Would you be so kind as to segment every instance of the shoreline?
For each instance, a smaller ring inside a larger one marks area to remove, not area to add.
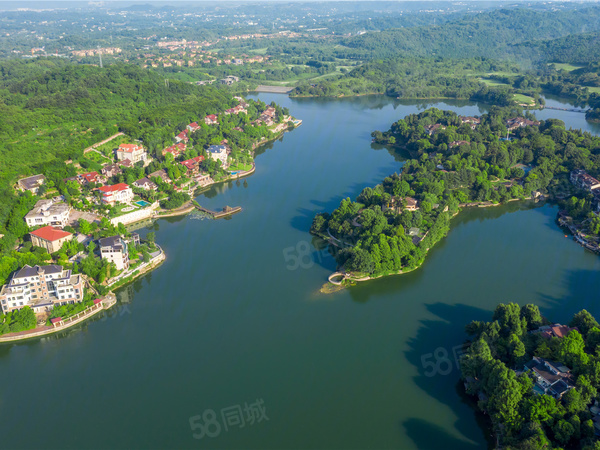
[[[29,339],[46,336],[65,330],[83,322],[101,312],[114,306],[117,302],[114,291],[127,285],[154,270],[166,260],[166,256],[163,250],[157,245],[160,249],[160,254],[150,261],[141,269],[133,271],[131,275],[106,286],[109,290],[100,302],[75,315],[64,320],[68,322],[55,326],[46,325],[17,333],[6,333],[0,337],[0,344],[6,343],[19,342]],[[149,218],[143,218],[127,224],[128,227],[148,221],[152,221],[156,219],[186,215],[197,209],[194,203],[196,199],[192,199],[177,210],[165,211],[162,216],[158,210]],[[225,179],[211,183],[200,188],[204,191],[211,186],[239,179],[253,174],[256,170],[256,164],[253,158],[251,169],[229,174]],[[289,125],[284,129],[276,133],[269,139],[265,139],[252,144],[252,152],[263,145],[274,141],[282,137],[285,132],[293,130]],[[94,292],[96,290],[89,286]]]
[[[163,218],[183,216],[192,212],[197,208],[192,204],[195,200],[191,199],[179,208],[172,210],[157,210],[154,215],[149,218],[145,218],[126,224],[127,227],[149,220],[155,220]],[[215,181],[196,189],[200,190],[199,195],[210,187],[223,183],[232,181],[252,175],[256,170],[256,162],[253,160],[251,169],[246,171],[237,172],[236,174],[229,174],[224,180]],[[289,129],[289,126],[271,138],[256,142],[252,146],[252,152],[262,145],[265,145],[278,139],[284,135],[284,133],[291,131],[296,128]]]
[[[99,303],[89,307],[85,310],[64,320],[69,322],[67,324],[62,321],[56,326],[50,326],[46,325],[21,332],[13,333],[6,333],[0,337],[0,344],[7,343],[20,342],[26,340],[50,335],[70,328],[76,325],[83,323],[101,312],[112,308],[117,302],[115,294],[112,291],[105,295]],[[80,317],[81,313],[84,315]]]
[[[426,249],[424,259],[420,261],[416,267],[407,270],[402,269],[396,272],[384,273],[376,275],[358,276],[338,270],[330,275],[327,282],[321,287],[320,292],[326,294],[333,293],[351,286],[357,283],[374,280],[385,277],[407,274],[421,268],[426,261],[427,256],[429,252],[439,241],[431,247]],[[459,208],[484,208],[504,205],[516,201],[521,201],[536,200],[531,197],[527,197],[522,199],[518,198],[508,200],[502,203],[474,202],[466,204],[460,204]],[[316,236],[324,240],[330,245],[336,245],[330,242],[331,237],[320,234]],[[344,277],[338,282],[332,282],[331,279],[340,275]],[[450,221],[463,211],[460,209],[449,218]]]

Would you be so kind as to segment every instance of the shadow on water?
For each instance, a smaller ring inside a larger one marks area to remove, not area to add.
[[[491,321],[492,313],[488,310],[462,304],[433,303],[425,305],[428,312],[435,315],[438,319],[422,320],[415,337],[408,341],[408,349],[405,353],[406,359],[418,370],[418,375],[414,377],[415,383],[427,394],[451,408],[458,419],[455,424],[456,430],[463,436],[464,440],[449,435],[436,425],[420,418],[411,418],[400,424],[419,449],[439,448],[442,441],[449,448],[479,448],[473,442],[480,442],[482,430],[490,448],[495,445],[491,430],[491,425],[487,417],[475,411],[476,400],[466,394],[459,380],[460,374],[457,360],[462,352],[462,345],[467,337],[462,326],[474,320]],[[574,314],[585,308],[594,316],[600,318],[600,305],[596,300],[596,295],[589,295],[600,290],[600,278],[596,270],[574,270],[567,273],[565,282],[566,296],[559,298],[540,293],[535,303],[539,305],[542,314],[552,322],[568,323]],[[479,429],[473,428],[465,413],[467,406],[475,416]],[[519,299],[507,299],[506,301],[516,301],[522,305],[526,302]],[[461,403],[456,402],[456,396],[461,397]]]
[[[424,450],[444,448],[455,449],[480,449],[478,445],[459,439],[448,433],[442,428],[425,420],[416,418],[412,418],[401,424],[407,436],[415,442],[419,449]]]
[[[405,353],[405,357],[419,372],[414,378],[416,385],[429,395],[450,408],[458,419],[454,425],[456,429],[464,438],[462,439],[449,435],[437,426],[422,419],[410,419],[401,424],[419,449],[429,449],[438,448],[442,442],[449,448],[483,448],[474,443],[481,441],[481,430],[472,427],[472,420],[465,420],[465,405],[470,399],[465,397],[461,403],[456,403],[456,397],[461,391],[462,387],[458,384],[460,376],[458,359],[462,351],[462,345],[467,336],[457,324],[467,324],[473,320],[490,320],[490,311],[462,304],[450,305],[443,303],[425,304],[427,310],[439,318],[439,320],[431,319],[421,321],[416,336],[407,342],[409,348]],[[493,445],[490,429],[483,430],[489,445]],[[482,415],[479,419],[480,425],[484,425],[485,421]],[[478,415],[473,408],[473,415]]]
[[[568,294],[564,297],[558,297],[545,294],[539,293],[539,297],[541,301],[537,302],[543,315],[553,322],[558,322],[565,323],[569,322],[574,314],[584,309],[591,313],[597,320],[600,320],[600,304],[597,300],[597,294],[600,290],[600,278],[597,271],[593,270],[573,270],[568,273],[565,283],[565,287]]]

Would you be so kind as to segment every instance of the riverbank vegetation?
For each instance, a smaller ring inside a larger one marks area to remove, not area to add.
[[[571,328],[560,326],[559,335],[540,326],[553,324],[542,317],[537,306],[531,304],[521,307],[516,303],[498,305],[490,322],[474,321],[466,326],[466,331],[471,339],[470,346],[460,362],[462,376],[467,393],[478,397],[477,409],[489,415],[500,446],[504,448],[526,449],[531,448],[562,448],[585,449],[599,448],[595,433],[599,410],[594,405],[600,386],[600,359],[597,346],[600,342],[600,327],[594,317],[584,310],[574,315],[569,324]],[[541,363],[540,359],[561,370],[560,375],[554,374]],[[556,385],[546,386],[540,378],[548,378],[552,383],[559,382],[560,388]],[[541,372],[535,372],[532,367],[541,368]]]
[[[374,142],[401,148],[409,152],[413,158],[405,162],[399,174],[392,174],[379,185],[365,188],[355,200],[345,199],[333,213],[321,213],[314,218],[311,232],[329,241],[336,249],[334,255],[339,266],[356,277],[385,275],[418,267],[424,260],[428,250],[448,233],[450,217],[464,206],[490,206],[503,202],[542,195],[566,199],[574,195],[583,198],[588,195],[570,185],[568,174],[574,169],[584,169],[596,176],[600,171],[600,138],[575,130],[566,130],[562,121],[552,120],[537,122],[521,116],[522,110],[511,108],[495,108],[478,118],[460,117],[453,112],[432,108],[421,113],[410,115],[398,121],[386,132],[373,131]]]
[[[507,106],[515,103],[515,94],[525,94],[533,97],[536,104],[540,104],[540,86],[533,83],[517,87],[513,86],[514,78],[520,74],[518,67],[513,64],[482,59],[455,60],[438,58],[391,58],[368,62],[336,78],[329,78],[316,84],[303,83],[294,89],[290,96],[322,96],[327,97],[360,95],[376,93],[406,99],[441,98],[468,99],[503,106]],[[509,82],[489,83],[493,79],[500,76]]]

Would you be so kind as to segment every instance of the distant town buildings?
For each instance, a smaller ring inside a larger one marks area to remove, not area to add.
[[[121,48],[115,47],[108,47],[104,48],[100,48],[84,50],[79,50],[70,52],[75,56],[82,57],[90,56],[105,55],[111,55],[118,54],[122,52]]]
[[[161,169],[150,174],[149,173],[148,178],[152,179],[156,177],[156,178],[160,178],[164,183],[172,183],[172,181],[169,176],[166,170],[167,169]]]
[[[54,203],[54,200],[48,199],[43,200],[39,200],[31,211],[25,215],[25,220],[28,226],[33,227],[43,225],[63,226],[67,225],[71,208],[68,204],[61,202]]]
[[[220,80],[219,79],[220,84],[227,85],[232,85],[235,83],[239,82],[239,77],[230,75],[226,77]]]
[[[207,115],[204,120],[207,125],[211,125],[218,124],[217,117],[216,115],[212,114],[211,115]]]
[[[188,133],[188,129],[184,130],[177,135],[175,137],[175,141],[178,143],[183,142],[187,143],[189,140]]]
[[[61,265],[33,266],[26,265],[14,273],[10,281],[0,289],[0,302],[3,312],[6,313],[29,306],[36,312],[50,311],[55,305],[64,305],[70,303],[75,303],[83,301],[84,295],[84,282],[81,274],[73,275],[70,270],[65,270]]]
[[[122,170],[119,164],[109,164],[102,167],[101,172],[105,177],[109,178],[122,173]]]

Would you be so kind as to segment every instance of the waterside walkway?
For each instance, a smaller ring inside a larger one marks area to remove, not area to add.
[[[58,321],[52,325],[48,326],[46,325],[22,332],[14,333],[10,333],[0,336],[0,343],[17,341],[44,336],[67,329],[84,321],[104,310],[107,310],[116,304],[116,297],[113,293],[109,293],[104,298],[96,300],[94,304],[83,311],[66,319]]]

